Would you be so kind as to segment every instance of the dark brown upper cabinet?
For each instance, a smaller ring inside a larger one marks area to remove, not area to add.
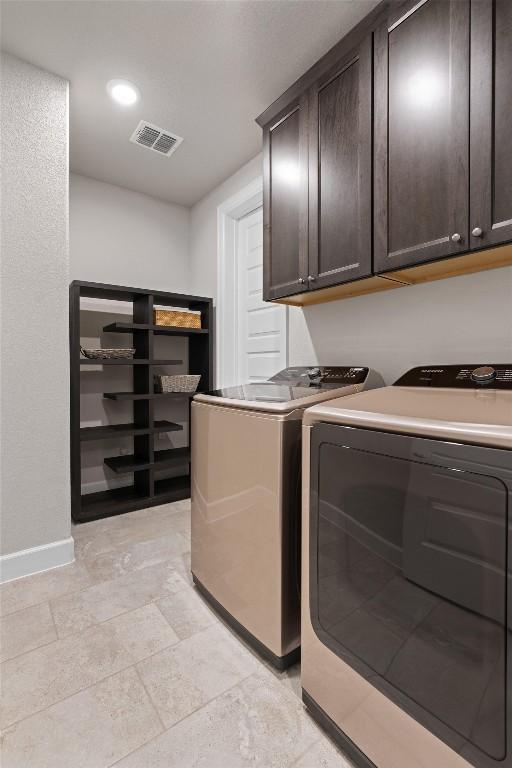
[[[264,299],[303,305],[512,264],[512,0],[384,0],[257,118],[264,131]]]
[[[303,291],[307,287],[308,267],[307,152],[307,131],[308,109],[307,96],[303,95],[291,102],[264,130],[263,142],[264,146],[264,196],[263,207],[264,229],[264,260],[263,271],[264,281],[263,292],[265,300],[273,300]]]
[[[470,248],[480,248],[512,240],[512,0],[480,0],[471,4],[471,108],[470,119],[471,127],[470,150],[471,164],[470,213]]]
[[[371,216],[372,100],[372,62],[371,35],[367,37],[357,48],[344,56],[318,78],[309,91],[309,259],[308,282],[310,289],[336,285],[370,275],[372,270]]]
[[[391,9],[385,21],[376,30],[374,36],[374,271],[385,272],[464,252],[469,249],[469,86],[470,0],[416,0]]]

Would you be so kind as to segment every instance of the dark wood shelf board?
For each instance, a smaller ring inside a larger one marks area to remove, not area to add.
[[[176,392],[154,393],[148,393],[142,394],[130,392],[112,392],[108,393],[103,393],[103,398],[114,400],[138,400],[166,398],[184,398],[191,398],[200,392]]]
[[[187,446],[186,448],[180,448],[166,449],[154,452],[154,461],[144,461],[134,455],[128,455],[113,457],[104,458],[105,465],[118,474],[124,474],[153,468],[158,469],[166,468],[190,462],[190,450]]]
[[[190,475],[184,475],[179,477],[167,478],[155,481],[155,499],[158,499],[157,504],[168,503],[182,499],[186,499],[190,497]]]
[[[190,475],[185,475],[177,477],[158,480],[155,484],[155,494],[150,497],[142,495],[131,486],[82,495],[79,515],[74,518],[77,523],[90,521],[113,515],[122,514],[139,509],[152,507],[190,497]]]
[[[80,296],[91,298],[96,298],[110,300],[132,301],[141,296],[153,296],[156,303],[163,306],[170,306],[180,308],[192,308],[199,304],[212,304],[212,299],[208,297],[204,297],[153,290],[106,284],[102,284],[91,282],[74,280],[70,286],[80,290]]]
[[[183,427],[182,425],[166,420],[155,421],[153,427],[138,427],[133,423],[110,425],[103,425],[91,427],[82,427],[80,430],[80,440],[110,439],[119,437],[168,432],[182,431]]]
[[[116,322],[103,327],[103,331],[110,333],[114,332],[119,333],[132,333],[138,331],[152,331],[157,335],[185,336],[204,335],[208,335],[209,330],[205,328],[193,328],[171,327],[162,326],[150,324]]]
[[[80,358],[80,365],[93,365],[97,366],[102,365],[178,365],[183,363],[183,360],[176,359],[172,360],[158,360],[138,359],[134,358],[128,359],[101,359],[97,360],[86,358]]]

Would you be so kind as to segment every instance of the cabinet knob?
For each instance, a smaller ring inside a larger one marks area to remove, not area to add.
[[[306,281],[303,277],[299,277],[298,279],[298,283],[300,284],[304,284]]]
[[[313,282],[317,279],[314,276],[310,275],[308,277],[308,281]]]
[[[479,227],[475,227],[472,231],[472,235],[475,237],[481,237],[483,233],[483,230]]]
[[[453,233],[451,237],[452,242],[457,243],[462,241],[462,237],[461,234],[457,233]]]

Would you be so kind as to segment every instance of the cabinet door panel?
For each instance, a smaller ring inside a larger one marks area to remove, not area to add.
[[[264,299],[271,300],[307,290],[307,173],[307,99],[303,97],[293,104],[275,123],[264,129]]]
[[[470,239],[472,249],[512,241],[512,4],[509,0],[480,0],[471,4],[471,181],[470,206]]]
[[[468,249],[468,189],[469,28],[469,3],[465,0],[428,0],[407,4],[375,32],[375,271],[381,272],[461,253]]]
[[[350,53],[315,84],[310,91],[310,159],[309,168],[310,210],[310,241],[309,248],[310,288],[324,287],[350,281],[371,274],[371,41],[369,37],[357,50]]]

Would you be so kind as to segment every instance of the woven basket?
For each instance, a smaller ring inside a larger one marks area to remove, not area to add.
[[[201,328],[201,315],[197,313],[185,311],[155,309],[153,313],[154,320],[154,324],[162,326],[171,327]]]
[[[201,376],[197,375],[183,374],[185,375],[159,375],[154,377],[155,381],[155,391],[163,393],[168,392],[196,392]]]
[[[118,348],[96,349],[85,349],[81,346],[80,349],[81,353],[88,359],[132,359],[136,349],[130,348]]]

